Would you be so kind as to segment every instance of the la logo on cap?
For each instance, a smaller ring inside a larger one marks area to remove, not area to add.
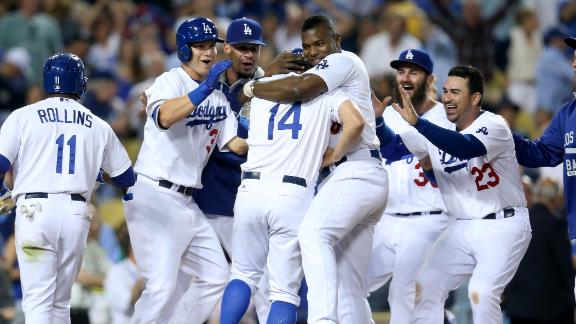
[[[415,57],[414,56],[411,50],[408,50],[405,56],[405,59],[411,60]]]
[[[243,30],[244,35],[252,35],[252,31],[248,24],[246,23],[242,24],[244,25],[244,32]]]
[[[203,27],[204,33],[212,33],[212,30],[210,26],[205,24],[206,23],[202,23]]]

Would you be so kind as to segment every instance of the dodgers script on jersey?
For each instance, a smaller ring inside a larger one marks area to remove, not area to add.
[[[339,88],[357,104],[366,122],[365,126],[362,133],[362,142],[358,145],[357,149],[365,148],[372,149],[377,149],[380,144],[375,132],[375,118],[371,98],[370,84],[367,72],[364,64],[360,58],[354,53],[342,50],[342,53],[334,53],[327,56],[319,63],[314,67],[304,73],[315,74],[321,77],[325,82],[329,91]]]
[[[410,151],[414,152],[416,156],[423,156],[429,152],[436,178],[447,208],[451,215],[459,219],[478,219],[490,213],[496,212],[506,207],[526,207],[526,202],[521,184],[520,174],[515,154],[514,143],[510,129],[503,118],[490,112],[485,111],[469,126],[460,133],[473,135],[483,143],[487,151],[486,155],[468,160],[461,160],[437,148],[429,142],[425,142],[411,133],[401,134],[402,139]],[[455,124],[450,129],[455,130]]]
[[[414,155],[408,155],[401,160],[390,163],[385,163],[385,167],[389,174],[394,174],[394,181],[389,181],[389,189],[388,202],[386,208],[386,213],[394,214],[397,213],[407,213],[440,210],[447,211],[437,186],[434,185],[426,178],[418,160]],[[408,132],[412,133],[412,136],[420,137],[422,141],[429,141],[404,120],[391,105],[384,110],[383,116],[386,123],[395,133],[400,134]],[[423,118],[439,126],[446,128],[450,128],[452,124],[448,120],[442,103],[438,103],[420,117]]]
[[[22,193],[38,192],[55,193],[81,193],[86,199],[90,198],[100,167],[112,177],[120,175],[132,165],[126,152],[109,125],[73,99],[55,97],[46,99],[14,111],[3,124],[0,134],[0,153],[12,162],[16,181],[12,193],[14,200]]]
[[[225,96],[221,91],[215,90],[187,117],[171,126],[168,130],[163,130],[157,123],[156,109],[166,100],[182,96],[198,87],[198,83],[189,76],[180,66],[162,74],[146,92],[148,103],[146,110],[148,116],[144,130],[144,139],[135,167],[136,173],[141,174],[155,180],[163,179],[186,186],[197,188],[201,188],[201,172],[216,144],[221,150],[230,140],[236,136],[237,128],[237,122]]]
[[[250,127],[248,140],[249,150],[248,161],[242,165],[243,171],[257,171],[265,173],[275,173],[301,177],[312,183],[316,181],[323,155],[328,145],[329,129],[332,121],[339,122],[338,107],[349,98],[340,90],[338,89],[304,103],[298,102],[291,104],[280,104],[254,97],[251,102]],[[265,81],[272,78],[261,79]]]

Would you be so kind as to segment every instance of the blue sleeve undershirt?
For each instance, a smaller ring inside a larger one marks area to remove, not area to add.
[[[135,183],[136,179],[134,171],[132,167],[129,167],[127,170],[118,176],[109,178],[112,185],[122,188],[127,188],[133,186]]]
[[[443,128],[432,123],[422,118],[419,117],[414,127],[433,144],[440,149],[447,153],[462,160],[466,160],[487,154],[486,148],[482,142],[474,136],[470,134],[462,134],[458,132]]]

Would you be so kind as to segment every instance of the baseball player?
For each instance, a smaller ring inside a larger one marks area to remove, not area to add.
[[[384,163],[388,173],[395,175],[389,179],[388,203],[384,214],[376,226],[367,281],[371,291],[377,290],[392,278],[390,285],[388,299],[391,311],[390,324],[410,323],[415,306],[416,276],[433,244],[448,224],[449,218],[438,188],[427,179],[418,160],[411,153],[398,161]],[[401,52],[398,59],[391,62],[391,67],[396,69],[395,84],[405,88],[419,116],[443,127],[451,127],[442,105],[427,94],[433,83],[433,62],[426,52],[416,49],[408,49]],[[416,132],[393,108],[387,107],[382,116],[386,124],[396,133]],[[401,98],[399,91],[396,87],[392,89],[395,98]]]
[[[220,74],[231,66],[231,61],[222,61],[214,64],[217,52],[215,42],[223,42],[218,36],[218,29],[211,20],[201,17],[184,21],[178,28],[176,36],[178,56],[183,65],[161,74],[146,92],[147,100],[147,119],[144,131],[144,138],[135,167],[137,181],[124,203],[128,228],[136,259],[142,275],[147,281],[146,287],[136,304],[132,322],[137,323],[201,323],[206,320],[221,296],[229,275],[227,263],[215,233],[191,196],[193,188],[201,188],[201,172],[216,145],[221,150],[228,149],[239,154],[245,154],[247,149],[245,141],[237,137],[237,122],[224,94],[216,89]]]
[[[568,220],[570,235],[572,239],[576,238],[576,194],[576,100],[572,100],[561,108],[538,140],[532,141],[525,139],[520,134],[514,134],[514,138],[516,146],[516,156],[520,164],[529,167],[556,166],[564,161],[564,197]],[[571,48],[576,50],[576,38],[572,37],[564,38],[565,43]],[[576,68],[576,54],[573,60],[572,66]]]
[[[455,124],[448,130],[419,117],[410,101],[409,93],[402,86],[398,87],[402,97],[402,107],[394,102],[393,107],[403,118],[430,141],[423,141],[410,133],[400,134],[404,143],[421,161],[429,156],[433,173],[449,213],[456,219],[439,239],[426,264],[418,276],[417,282],[421,288],[413,321],[415,323],[442,323],[444,315],[443,307],[449,291],[455,289],[466,279],[471,279],[468,288],[473,314],[474,323],[503,323],[500,307],[500,295],[513,276],[528,247],[531,236],[531,229],[511,132],[505,120],[499,116],[481,109],[483,90],[483,76],[479,70],[469,66],[458,66],[451,69],[443,90],[443,101],[448,119]],[[429,170],[430,164],[423,167]]]
[[[270,299],[273,301],[267,323],[296,323],[296,307],[300,299],[298,295],[302,274],[300,251],[298,244],[298,230],[303,216],[314,195],[314,188],[324,153],[328,147],[329,132],[332,121],[343,123],[343,134],[338,145],[330,156],[342,156],[350,144],[358,140],[364,125],[364,119],[356,107],[341,90],[335,90],[305,103],[279,104],[267,100],[255,98],[251,102],[248,144],[250,152],[247,162],[242,165],[243,179],[236,201],[232,253],[232,275],[224,294],[221,319],[222,324],[238,323],[248,305],[251,292],[259,281],[267,263],[270,276]]]
[[[387,173],[382,166],[378,149],[379,143],[375,133],[375,124],[369,81],[365,66],[358,56],[340,48],[340,37],[330,19],[322,15],[306,18],[302,28],[302,43],[305,57],[316,66],[301,75],[266,82],[250,81],[244,87],[244,92],[248,97],[255,96],[277,102],[307,101],[325,92],[340,88],[357,104],[366,122],[359,142],[345,154],[344,158],[329,168],[333,171],[324,181],[303,219],[299,234],[304,270],[308,285],[308,322],[313,323],[371,323],[371,315],[366,296],[366,275],[369,259],[367,251],[371,250],[374,226],[381,216],[385,206],[388,187]]]
[[[27,323],[70,323],[70,298],[72,285],[78,273],[86,245],[90,219],[86,210],[86,201],[90,198],[100,167],[108,173],[112,184],[125,188],[134,185],[135,177],[128,155],[109,125],[77,102],[85,90],[84,64],[76,55],[61,53],[51,57],[45,62],[43,87],[49,98],[16,110],[7,118],[0,132],[0,177],[12,166],[14,171],[14,187],[11,195],[16,203],[16,246],[23,292],[23,309]],[[2,184],[2,196],[9,192]]]
[[[241,178],[240,165],[246,161],[246,157],[237,155],[232,152],[222,152],[215,148],[202,173],[203,189],[194,191],[193,197],[200,209],[204,212],[228,255],[232,254],[231,247],[233,220],[233,208]],[[249,80],[262,77],[266,74],[263,69],[257,66],[260,54],[260,48],[266,44],[262,41],[262,32],[260,24],[252,19],[241,18],[231,21],[227,31],[224,52],[232,62],[232,67],[220,76],[217,88],[225,94],[232,110],[238,116],[243,105],[240,96],[243,85]],[[268,73],[288,72],[290,70],[303,69],[302,65],[296,64],[304,59],[301,55],[292,55],[284,53],[267,68]],[[264,323],[267,319],[270,304],[267,295],[267,280],[263,280],[264,286],[260,286],[255,292],[254,299],[259,321]]]

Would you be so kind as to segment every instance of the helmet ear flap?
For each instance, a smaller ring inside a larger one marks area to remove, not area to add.
[[[190,60],[192,56],[192,52],[189,45],[187,44],[184,45],[179,48],[178,49],[178,57],[182,62],[186,62]]]

